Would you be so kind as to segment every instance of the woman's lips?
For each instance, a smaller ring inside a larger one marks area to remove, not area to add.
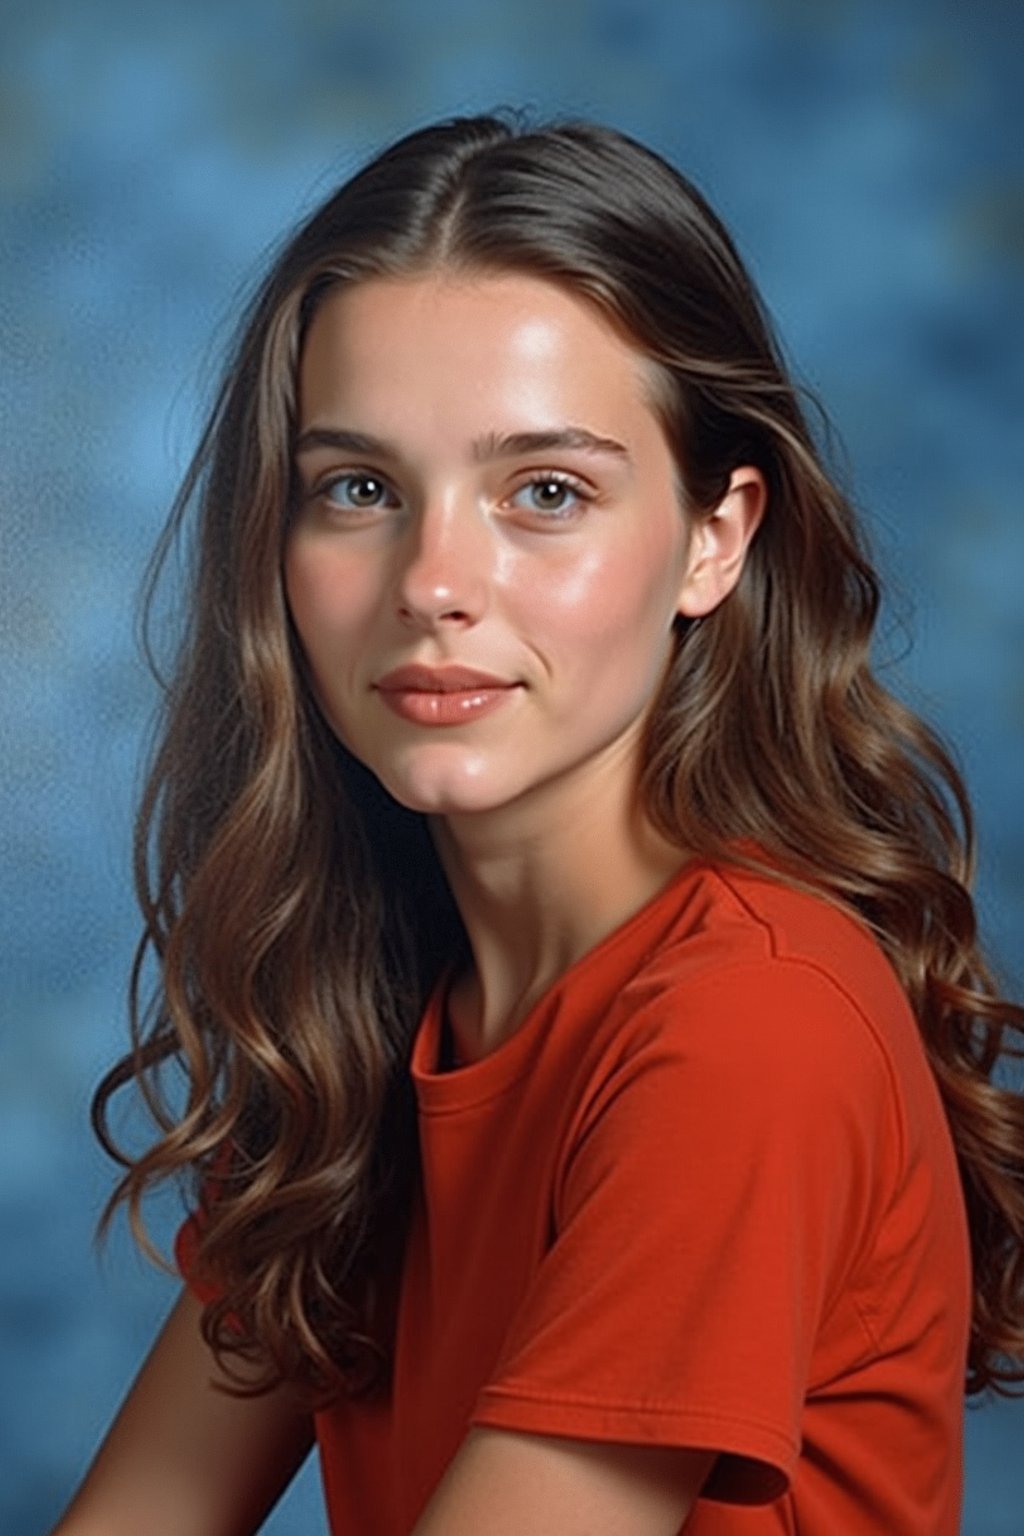
[[[460,666],[433,668],[421,665],[407,665],[384,675],[375,685],[384,703],[401,718],[420,725],[433,726],[452,726],[478,719],[500,707],[519,685],[481,671]]]

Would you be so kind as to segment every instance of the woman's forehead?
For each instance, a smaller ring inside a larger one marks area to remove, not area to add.
[[[522,273],[432,274],[413,278],[369,280],[329,293],[308,328],[300,366],[300,431],[341,423],[369,431],[395,433],[412,418],[435,423],[438,430],[458,425],[473,433],[546,430],[571,422],[608,438],[648,430],[652,422],[649,360],[602,315],[594,304],[545,279]]]

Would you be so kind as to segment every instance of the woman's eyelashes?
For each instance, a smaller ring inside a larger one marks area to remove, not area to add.
[[[587,505],[596,499],[596,493],[582,481],[563,471],[543,471],[532,474],[501,499],[497,505],[539,524],[563,524],[574,521],[582,515]],[[384,511],[403,508],[404,498],[382,474],[368,470],[351,470],[327,476],[311,488],[308,499],[322,502],[331,512],[342,514],[346,520],[364,520]]]
[[[354,515],[371,514],[385,508],[401,506],[400,498],[384,477],[369,471],[356,470],[333,475],[322,481],[314,488],[313,496],[326,502],[331,509]]]
[[[516,509],[533,515],[542,521],[564,523],[578,518],[590,502],[594,500],[594,493],[580,481],[562,472],[546,472],[533,476],[517,488],[509,499],[509,504]]]

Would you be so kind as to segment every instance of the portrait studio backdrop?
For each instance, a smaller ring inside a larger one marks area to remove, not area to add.
[[[0,1531],[15,1536],[44,1532],[68,1496],[173,1293],[174,1282],[138,1260],[120,1224],[100,1261],[89,1245],[112,1171],[89,1137],[88,1096],[125,1039],[125,980],[136,928],[129,869],[131,821],[154,690],[133,639],[133,603],[146,558],[194,441],[217,355],[268,245],[367,154],[431,117],[503,105],[602,118],[648,141],[693,177],[725,216],[763,289],[802,380],[822,396],[847,450],[852,487],[893,590],[881,649],[901,658],[901,687],[951,739],[977,801],[981,840],[980,908],[1002,976],[1024,991],[1024,823],[1019,806],[1024,750],[1024,459],[1021,426],[1024,291],[1023,10],[1012,0],[799,3],[795,0],[570,1],[258,0],[150,5],[123,0],[8,0],[0,17],[0,512],[3,546],[2,637],[2,1041],[0,1045]],[[1020,1536],[1024,1491],[1024,1407],[995,1404],[968,1414],[967,1536]],[[274,1536],[311,1536],[325,1527],[311,1465],[267,1525]],[[154,1234],[166,1245],[180,1211],[170,1196],[153,1211]]]

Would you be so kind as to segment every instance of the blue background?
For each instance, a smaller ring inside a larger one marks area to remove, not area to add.
[[[805,381],[822,394],[847,448],[855,491],[896,596],[886,618],[887,650],[907,651],[900,686],[952,739],[977,800],[982,846],[980,910],[1005,979],[1024,991],[1024,828],[1018,807],[1024,751],[1024,533],[1021,520],[1024,255],[1023,10],[1014,0],[771,3],[767,0],[617,3],[613,0],[250,1],[166,4],[9,0],[0,19],[0,510],[2,525],[0,732],[6,763],[0,842],[3,913],[0,1157],[0,1529],[8,1536],[43,1532],[64,1503],[172,1294],[173,1283],[136,1258],[120,1227],[101,1263],[90,1250],[91,1229],[112,1175],[86,1128],[89,1092],[124,1040],[124,982],[136,925],[128,870],[131,817],[152,690],[132,638],[132,604],[144,562],[195,437],[219,347],[270,242],[373,149],[431,117],[506,103],[598,116],[646,139],[698,180],[734,230]],[[968,1415],[967,1536],[1019,1536],[1024,1526],[1024,1407],[995,1405]],[[315,1470],[309,1467],[268,1524],[276,1536],[323,1531]],[[169,1198],[153,1214],[165,1241],[178,1210]]]

